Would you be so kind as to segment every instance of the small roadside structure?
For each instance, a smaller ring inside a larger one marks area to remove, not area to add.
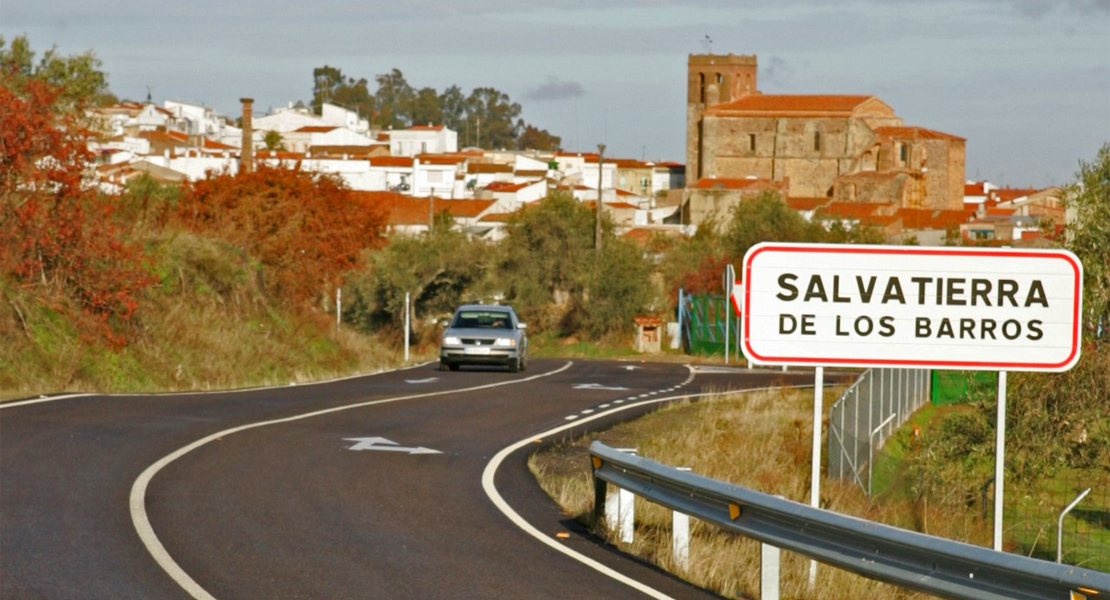
[[[659,353],[661,350],[661,328],[663,324],[662,320],[658,318],[649,316],[638,316],[633,319],[637,327],[637,333],[634,347],[636,351],[644,353]]]

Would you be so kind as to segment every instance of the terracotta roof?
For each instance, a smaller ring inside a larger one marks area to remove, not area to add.
[[[1016,212],[1014,209],[992,208],[988,208],[986,212],[988,215],[1007,216],[1012,215]]]
[[[882,208],[892,206],[888,203],[843,202],[831,202],[819,209],[818,214],[824,216],[857,219],[861,219],[875,215]]]
[[[207,149],[216,150],[239,150],[236,147],[212,140],[205,138],[203,140],[203,148]]]
[[[424,164],[449,165],[453,165],[465,162],[468,160],[466,157],[449,155],[431,154],[421,154],[416,157]]]
[[[714,105],[710,111],[769,112],[787,113],[794,112],[802,113],[817,112],[835,112],[850,113],[866,102],[877,97],[868,95],[781,95],[749,94],[731,102]]]
[[[371,166],[392,167],[412,167],[415,159],[408,157],[380,156],[382,157],[370,157],[369,159]]]
[[[783,187],[782,183],[765,179],[709,178],[702,178],[693,185],[688,187],[695,189],[729,189],[736,190],[753,188],[780,189]]]
[[[294,131],[294,133],[324,133],[332,131],[339,127],[333,126],[304,126]]]
[[[825,197],[806,198],[802,197],[787,197],[784,202],[791,208],[798,211],[806,211],[813,210],[829,203],[829,198]]]
[[[474,218],[496,202],[491,200],[451,200],[439,198],[434,198],[434,205],[429,206],[430,198],[412,198],[396,192],[354,192],[371,203],[384,207],[389,225],[427,225],[430,207],[437,214],[445,211],[452,216],[458,218]]]
[[[494,181],[484,187],[486,190],[496,192],[516,192],[524,188],[539,182],[540,181],[530,181],[514,184],[514,183]]]
[[[606,206],[610,208],[619,209],[632,209],[637,210],[640,208],[637,206],[629,203],[623,202],[605,202]]]
[[[492,213],[483,216],[479,220],[479,222],[506,222],[510,220],[512,216],[512,213]]]
[[[187,136],[174,132],[152,131],[146,131],[138,133],[138,137],[147,139],[154,142],[176,146],[187,146]]]
[[[512,173],[513,170],[511,165],[488,163],[469,163],[467,167],[467,173]]]
[[[519,170],[514,172],[515,175],[525,177],[544,177],[548,174],[546,170]]]
[[[439,131],[444,129],[444,125],[415,125],[406,129],[412,131]]]
[[[877,135],[895,138],[930,139],[945,139],[963,141],[967,139],[945,133],[916,126],[886,126],[876,128],[875,132]]]
[[[964,188],[964,196],[973,196],[986,195],[987,193],[985,187],[986,182],[974,182],[970,183],[965,183]]]
[[[946,230],[967,222],[973,215],[967,211],[955,210],[915,209],[903,208],[898,210],[896,214],[902,218],[904,229],[929,229]]]
[[[1034,188],[1028,188],[1024,189],[1018,188],[999,188],[990,191],[989,195],[991,199],[1000,202],[1010,201],[1021,197],[1030,195],[1040,191]]]

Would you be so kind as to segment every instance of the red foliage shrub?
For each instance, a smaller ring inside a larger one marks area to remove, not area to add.
[[[76,114],[58,111],[55,103],[62,89],[31,78],[17,87],[0,64],[0,275],[18,284],[50,286],[75,299],[103,324],[103,332],[110,342],[119,346],[126,342],[117,326],[130,319],[137,306],[143,289],[153,283],[139,248],[125,241],[122,231],[111,219],[113,208],[109,200],[98,195],[86,184],[85,175],[90,155],[87,147],[88,133],[80,126]]]
[[[235,174],[212,174],[192,186],[179,203],[177,217],[182,224],[199,233],[214,236],[244,248],[263,263],[279,293],[298,301],[310,300],[339,282],[345,272],[356,266],[363,250],[382,246],[382,233],[385,217],[377,207],[367,204],[360,195],[351,193],[337,178],[294,168],[260,166],[255,172]]]
[[[687,294],[723,294],[723,282],[722,278],[726,265],[729,261],[727,257],[721,254],[713,254],[703,257],[696,270],[687,272],[679,283]]]

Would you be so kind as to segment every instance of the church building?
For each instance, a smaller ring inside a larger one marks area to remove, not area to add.
[[[729,207],[766,189],[783,190],[783,198],[819,203],[826,202],[882,203],[892,209],[962,210],[963,203],[966,139],[921,127],[906,126],[890,105],[873,95],[794,95],[762,94],[757,88],[757,61],[754,55],[689,55],[688,74],[686,179],[688,187],[684,210],[686,222],[697,223],[714,213],[723,216]]]

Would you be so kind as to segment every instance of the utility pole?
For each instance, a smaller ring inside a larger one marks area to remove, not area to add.
[[[602,209],[603,205],[602,198],[603,162],[605,148],[605,144],[599,144],[598,167],[599,172],[598,181],[598,189],[595,224],[595,250],[600,254],[602,246]]]

